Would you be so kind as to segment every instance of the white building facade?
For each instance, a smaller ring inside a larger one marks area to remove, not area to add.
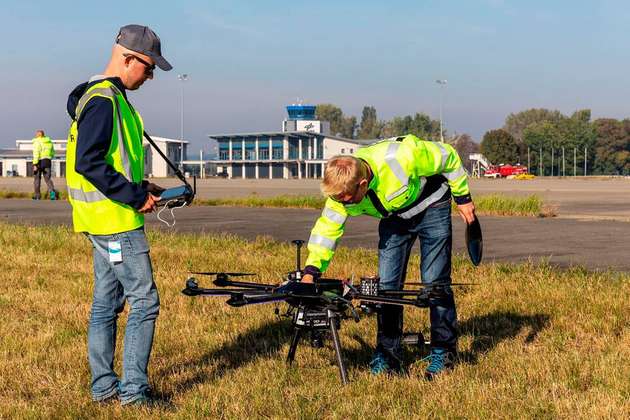
[[[219,158],[216,162],[218,174],[225,173],[228,178],[244,178],[257,179],[322,178],[325,162],[332,156],[342,154],[352,154],[363,145],[369,144],[375,140],[361,140],[347,139],[331,135],[329,122],[315,120],[315,106],[305,105],[293,105],[287,107],[289,118],[283,121],[283,131],[271,132],[209,135],[210,139],[215,139],[219,146]]]

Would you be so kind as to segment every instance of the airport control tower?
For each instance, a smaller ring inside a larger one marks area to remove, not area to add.
[[[327,121],[323,121],[317,120],[315,113],[316,109],[314,105],[293,104],[286,107],[288,114],[288,118],[283,121],[282,132],[303,132],[305,131],[319,134],[330,135],[330,123]]]

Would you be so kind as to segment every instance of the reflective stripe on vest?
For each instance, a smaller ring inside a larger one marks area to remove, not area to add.
[[[440,172],[443,172],[446,165],[447,159],[448,161],[449,154],[448,150],[441,144],[439,143],[435,143],[433,144],[437,145],[440,150],[442,159],[441,163]]]
[[[120,104],[119,104],[116,96],[114,94],[114,101],[116,102],[116,106],[118,121],[117,127],[118,135],[118,140],[120,144],[122,141],[122,147],[119,146],[120,155],[123,167],[125,172],[124,174],[129,181],[132,182],[132,173],[131,164],[128,156],[128,152],[126,147],[126,143],[124,140],[124,134],[122,128],[123,124],[122,119],[120,108]]]
[[[342,224],[344,224],[347,218],[347,216],[337,212],[334,210],[327,207],[326,206],[322,212],[322,216],[323,216],[335,223]]]
[[[457,179],[466,174],[465,170],[461,165],[458,169],[452,172],[442,173],[442,175],[450,181],[453,181]]]
[[[336,241],[333,240],[320,235],[311,234],[310,238],[309,239],[309,245],[318,245],[323,247],[332,251],[334,251],[336,247]]]
[[[73,188],[67,187],[69,198],[70,196],[73,200],[85,202],[96,202],[109,199],[99,191],[91,191],[87,192],[80,189]]]
[[[411,208],[402,213],[398,214],[397,213],[398,217],[405,219],[409,219],[420,213],[425,210],[428,206],[432,204],[438,200],[447,192],[449,187],[445,182],[440,187],[440,188],[423,200]]]
[[[397,197],[407,190],[409,178],[400,164],[396,158],[397,152],[401,144],[400,142],[391,142],[388,147],[384,159],[387,165],[392,172],[400,182],[402,185],[402,187],[396,191],[390,194],[385,198],[390,201]]]

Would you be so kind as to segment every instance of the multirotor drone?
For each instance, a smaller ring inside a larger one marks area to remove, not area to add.
[[[430,299],[443,297],[446,287],[464,285],[464,283],[437,284],[407,283],[407,285],[421,286],[416,289],[390,290],[379,290],[378,277],[361,278],[360,284],[354,285],[350,281],[328,278],[318,278],[312,283],[301,283],[303,274],[300,258],[303,240],[295,240],[291,242],[296,246],[296,269],[287,274],[282,283],[275,285],[233,280],[232,278],[256,275],[252,273],[224,272],[191,272],[191,274],[216,276],[213,282],[215,288],[200,288],[197,281],[193,276],[188,278],[182,293],[188,296],[223,296],[228,297],[226,304],[235,307],[284,301],[289,305],[285,315],[291,318],[294,329],[286,363],[292,364],[300,340],[305,333],[310,332],[312,346],[321,347],[324,335],[329,332],[332,339],[341,380],[344,385],[348,382],[347,373],[342,354],[338,331],[342,320],[352,318],[358,323],[360,319],[355,302],[359,302],[359,308],[366,312],[374,310],[379,304],[388,304],[428,308]],[[421,333],[407,335],[407,342],[423,345],[428,344]]]

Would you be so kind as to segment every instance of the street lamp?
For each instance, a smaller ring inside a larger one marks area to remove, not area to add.
[[[180,126],[180,169],[183,173],[184,166],[183,168],[183,153],[184,131],[184,82],[188,80],[188,74],[178,74],[177,79],[182,82],[181,84],[181,103]]]
[[[443,123],[442,112],[443,102],[444,90],[447,84],[447,80],[445,79],[439,79],[435,82],[440,85],[440,91],[441,89],[440,98],[440,141],[444,143],[443,132]]]

